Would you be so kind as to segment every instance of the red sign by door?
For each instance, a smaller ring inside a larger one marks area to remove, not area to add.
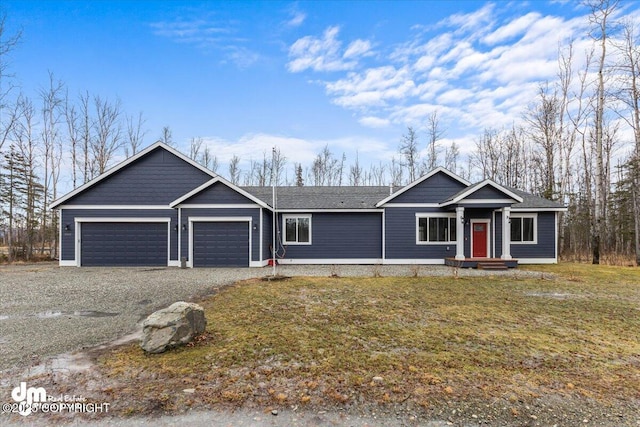
[[[487,257],[488,252],[487,247],[487,223],[474,223],[472,229],[473,250],[472,257]]]

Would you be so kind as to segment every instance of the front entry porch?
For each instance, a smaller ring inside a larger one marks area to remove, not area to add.
[[[491,270],[514,268],[518,268],[518,259],[487,258],[470,258],[458,259],[454,257],[447,257],[445,260],[445,265],[453,267],[464,268],[473,268]]]

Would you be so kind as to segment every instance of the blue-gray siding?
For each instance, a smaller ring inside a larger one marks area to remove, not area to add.
[[[75,243],[76,239],[75,218],[79,217],[90,218],[170,218],[170,256],[171,260],[178,260],[177,241],[177,210],[173,209],[155,209],[151,210],[129,209],[74,209],[68,208],[61,210],[61,225],[62,230],[61,249],[61,260],[68,261],[75,259]],[[64,229],[68,227],[68,232]]]
[[[189,255],[188,250],[189,250],[188,243],[189,241],[188,230],[189,217],[252,217],[252,229],[251,233],[252,245],[251,261],[260,261],[260,208],[191,208],[185,207],[181,209],[181,222],[182,226],[186,227],[187,231],[181,231],[181,257],[188,259]]]
[[[495,188],[489,185],[486,185],[468,196],[466,199],[476,199],[474,200],[483,199],[511,199],[511,197]]]
[[[216,183],[206,188],[184,202],[190,204],[239,204],[256,203],[234,190],[228,187],[224,184],[220,182],[216,182]]]
[[[146,204],[159,205],[168,204],[213,178],[212,177],[162,148],[158,148],[83,192],[68,200],[65,205],[73,204],[88,205],[142,205]]]
[[[391,200],[390,203],[438,203],[442,202],[466,187],[465,185],[445,174],[440,171],[422,182]]]
[[[386,208],[385,213],[385,218],[386,224],[385,228],[386,254],[386,259],[442,259],[455,256],[456,252],[455,242],[448,244],[416,244],[416,213],[442,213],[442,210],[435,208]]]
[[[263,245],[262,256],[262,260],[270,259],[272,255],[271,250],[271,243],[273,239],[273,232],[272,234],[273,227],[272,220],[273,216],[272,212],[266,209],[262,209],[262,221],[263,227],[262,231]]]
[[[537,216],[537,244],[511,244],[511,254],[513,258],[552,258],[556,257],[555,249],[556,247],[555,212],[540,212]]]
[[[311,221],[312,245],[287,245],[285,258],[290,259],[382,259],[382,213],[374,213],[319,213],[313,212]],[[282,215],[278,215],[278,225],[281,234],[285,232],[282,221]]]

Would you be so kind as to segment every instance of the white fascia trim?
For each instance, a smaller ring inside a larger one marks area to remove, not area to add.
[[[170,203],[169,206],[173,208],[178,205],[204,190],[213,185],[219,182],[224,185],[236,192],[247,198],[251,200],[260,206],[271,210],[271,207],[264,202],[242,189],[238,187],[230,182],[219,176],[217,176],[193,190],[189,192],[183,196]]]
[[[263,207],[256,204],[180,204],[173,206],[173,208],[194,209],[240,209],[249,208],[258,209]]]
[[[524,200],[520,196],[516,194],[504,187],[496,183],[490,179],[486,179],[480,183],[459,194],[451,200],[441,203],[440,206],[446,206],[451,204],[458,203],[462,200],[466,198],[470,195],[487,186],[488,185],[512,198],[515,201],[520,203]],[[465,200],[464,203],[491,203],[491,200],[488,199],[475,202],[471,200]],[[504,200],[502,199],[494,199],[497,200]]]
[[[59,260],[59,267],[77,267],[78,265],[76,261],[77,260]]]
[[[552,208],[520,208],[512,207],[511,212],[567,212],[568,208],[564,207]]]
[[[382,264],[382,258],[355,258],[333,259],[298,259],[284,258],[282,259],[277,259],[278,263],[285,265],[301,264],[302,265],[306,264],[311,265],[330,265],[334,264],[347,265],[357,265],[364,264],[369,265]]]
[[[217,176],[214,172],[201,165],[173,148],[162,142],[158,141],[106,171],[102,174],[56,200],[49,206],[50,209],[54,209],[66,201],[108,177],[114,174],[125,167],[159,147],[160,147],[200,170],[213,177]]]
[[[359,212],[368,213],[380,213],[384,212],[380,209],[282,209],[278,208],[278,213],[339,213],[361,213]]]
[[[396,197],[414,187],[437,173],[441,172],[456,180],[466,186],[472,185],[471,183],[463,178],[448,170],[442,167],[439,167],[424,175],[396,192],[392,194],[376,204],[376,207],[380,207]]]
[[[136,217],[77,217],[73,220],[76,222],[104,222],[108,223],[125,222],[143,223],[148,222],[170,222],[172,218],[168,218]]]
[[[445,261],[442,257],[437,259],[385,259],[383,264],[392,265],[444,265]]]
[[[518,263],[521,264],[556,264],[558,263],[557,258],[517,258]]]
[[[464,205],[483,204],[498,204],[496,203],[504,204],[508,204],[510,205],[517,202],[516,200],[512,199],[469,199],[463,200],[457,202]],[[447,202],[447,205],[452,203]],[[444,204],[441,206],[445,206]]]
[[[100,210],[163,210],[161,209],[168,210],[172,208],[168,205],[62,205],[57,208],[60,209],[72,209],[87,210],[91,209]]]
[[[435,203],[386,203],[385,208],[389,207],[400,208],[439,208],[441,204]]]

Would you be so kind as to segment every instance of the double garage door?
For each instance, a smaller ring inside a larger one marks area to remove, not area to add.
[[[86,266],[168,266],[168,222],[86,222],[81,224],[81,265]]]
[[[167,266],[169,258],[169,227],[167,222],[83,222],[81,226],[80,249],[82,266]],[[193,267],[249,267],[249,222],[193,222]]]

